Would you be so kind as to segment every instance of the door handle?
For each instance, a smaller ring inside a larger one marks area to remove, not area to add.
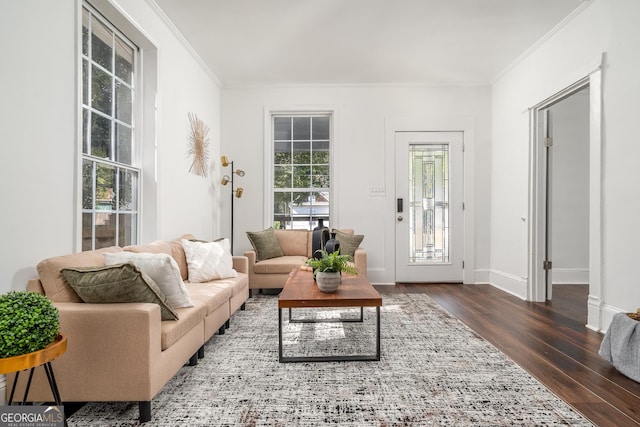
[[[403,217],[402,216],[398,216],[397,218],[398,222],[399,222],[403,221]]]
[[[403,211],[403,200],[402,198],[398,198],[397,201],[397,211],[398,213],[402,213]]]

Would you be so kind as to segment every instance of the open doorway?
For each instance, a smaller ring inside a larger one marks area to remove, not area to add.
[[[588,297],[580,296],[582,313],[586,305],[586,326],[599,331],[601,322],[602,247],[601,222],[602,215],[601,168],[601,73],[600,69],[535,106],[531,108],[530,195],[528,300],[541,302],[554,299],[554,284],[559,286],[587,284]]]
[[[548,263],[546,271],[546,300],[552,303],[554,311],[582,324],[587,323],[587,305],[589,286],[589,116],[590,107],[589,102],[590,89],[588,85],[544,110],[547,125],[546,156],[546,186],[547,190],[546,205],[546,259]]]

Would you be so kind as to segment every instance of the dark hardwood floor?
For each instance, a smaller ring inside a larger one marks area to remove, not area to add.
[[[443,307],[508,356],[557,395],[598,426],[640,426],[640,384],[622,375],[597,354],[603,335],[585,327],[587,315],[587,287],[583,285],[571,285],[553,286],[553,301],[542,303],[527,302],[489,285],[421,284],[399,284],[395,286],[376,286],[381,293],[426,293]]]

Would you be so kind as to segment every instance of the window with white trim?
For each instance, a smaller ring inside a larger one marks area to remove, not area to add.
[[[330,225],[330,176],[331,114],[309,114],[305,115],[272,115],[273,143],[273,220],[274,228],[289,229],[312,229],[317,225],[319,220],[323,220],[325,227]]]
[[[84,3],[82,13],[82,140],[82,184],[81,211],[82,251],[117,245],[123,246],[137,243],[139,214],[139,179],[141,175],[140,163],[136,145],[135,110],[136,100],[138,49],[130,40],[89,5]]]

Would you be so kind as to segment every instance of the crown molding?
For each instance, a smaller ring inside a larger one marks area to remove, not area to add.
[[[212,80],[213,80],[216,85],[221,88],[223,86],[220,80],[196,51],[187,40],[180,31],[162,9],[156,2],[155,0],[146,0],[149,5],[164,22],[170,30],[183,46]]]
[[[523,53],[504,69],[496,75],[494,79],[490,82],[491,86],[501,79],[520,64],[541,46],[571,22],[587,8],[597,0],[583,0],[583,3],[581,4],[566,17]]]

